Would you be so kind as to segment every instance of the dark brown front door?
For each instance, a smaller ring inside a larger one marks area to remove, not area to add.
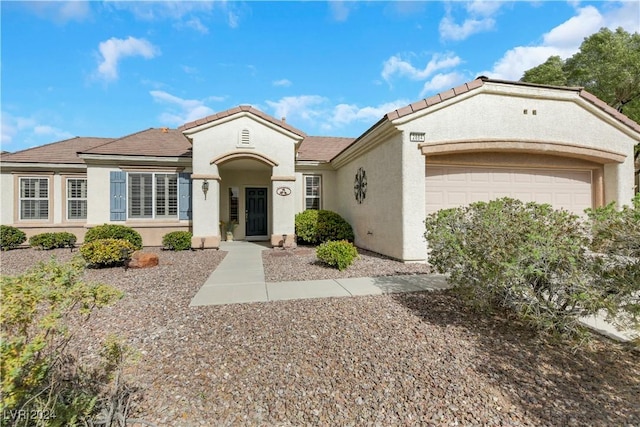
[[[246,201],[246,236],[266,236],[268,232],[267,209],[267,188],[253,188],[249,187],[245,189]]]

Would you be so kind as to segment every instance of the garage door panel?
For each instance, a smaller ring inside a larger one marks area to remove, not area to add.
[[[531,201],[550,204],[557,208],[563,208],[578,214],[583,214],[584,209],[592,207],[591,171],[583,170],[530,169],[515,168],[469,167],[439,165],[434,167],[426,165],[426,186],[427,212],[431,213],[441,209],[462,206],[479,201],[486,201],[506,197],[516,198],[526,202]]]

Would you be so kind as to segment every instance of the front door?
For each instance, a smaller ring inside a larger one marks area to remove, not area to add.
[[[245,189],[246,201],[246,210],[245,214],[246,222],[246,230],[245,234],[247,237],[254,236],[268,236],[267,205],[267,188],[255,188],[249,187]]]

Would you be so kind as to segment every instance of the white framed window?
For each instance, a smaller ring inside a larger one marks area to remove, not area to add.
[[[321,175],[304,175],[305,189],[305,210],[312,209],[318,210],[321,209]]]
[[[155,218],[173,218],[178,216],[178,185],[177,174],[155,174],[155,185],[156,189],[155,194]]]
[[[82,220],[87,218],[87,178],[67,178],[66,182],[67,196],[67,220]]]
[[[35,177],[21,177],[19,180],[20,193],[19,194],[19,218],[22,220],[49,220],[49,178]]]
[[[157,173],[128,173],[128,217],[136,219],[139,218],[176,218],[178,215],[178,178],[177,174]]]

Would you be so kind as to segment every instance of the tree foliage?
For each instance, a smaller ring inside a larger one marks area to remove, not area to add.
[[[640,124],[640,33],[630,33],[621,28],[612,31],[604,27],[600,31],[584,39],[578,52],[564,61],[559,56],[552,56],[544,63],[525,72],[520,81],[543,84],[574,86],[584,87],[588,91]]]
[[[527,82],[531,83],[552,85],[561,86],[567,86],[567,77],[563,69],[564,63],[562,59],[558,56],[552,56],[547,59],[547,61],[525,72],[521,80]]]

